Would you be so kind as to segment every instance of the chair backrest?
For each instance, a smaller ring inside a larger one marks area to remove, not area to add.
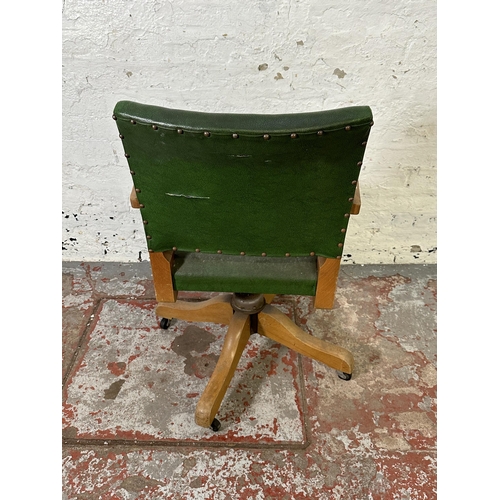
[[[274,115],[217,114],[183,111],[122,101],[117,103],[114,113],[140,204],[149,249],[153,251],[179,250],[215,253],[278,256],[298,256],[315,255],[334,258],[341,254],[353,198],[372,122],[372,112],[367,105],[320,112]]]

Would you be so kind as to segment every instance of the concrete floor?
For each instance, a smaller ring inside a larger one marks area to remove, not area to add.
[[[194,408],[216,362],[223,340],[223,326],[177,321],[166,331],[159,328],[154,312],[154,291],[148,262],[134,264],[64,263],[63,273],[63,498],[68,500],[163,499],[284,499],[428,500],[436,497],[436,265],[349,266],[342,266],[334,310],[313,311],[310,297],[277,296],[274,303],[308,332],[350,349],[356,362],[352,381],[341,381],[334,370],[300,356],[266,338],[253,334],[217,416],[223,425],[218,433],[194,425]],[[202,294],[183,294],[197,299]]]

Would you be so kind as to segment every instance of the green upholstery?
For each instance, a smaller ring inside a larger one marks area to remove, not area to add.
[[[175,249],[174,280],[177,290],[234,291],[252,293],[291,293],[314,295],[316,283],[316,256],[340,258],[353,198],[372,122],[370,107],[362,106],[327,111],[285,115],[215,114],[175,110],[125,101],[116,103],[114,114],[140,204],[149,250],[158,252]],[[206,263],[214,266],[207,271]]]
[[[370,107],[354,107],[328,111],[290,115],[258,115],[212,114],[173,110],[124,101],[117,103],[114,111],[140,204],[149,246],[152,251],[179,250],[238,255],[242,252],[251,255],[284,256],[287,252],[293,256],[307,256],[311,253],[334,258],[341,255],[345,235],[351,203],[372,121]]]
[[[173,277],[175,289],[186,291],[206,291],[229,292],[304,295],[315,295],[317,276],[316,257],[279,258],[271,257],[239,256],[231,256],[190,252],[178,252],[175,256],[173,268]]]

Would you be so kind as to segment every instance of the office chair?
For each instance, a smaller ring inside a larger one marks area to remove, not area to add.
[[[213,322],[229,325],[217,365],[196,407],[195,420],[198,425],[218,430],[221,422],[215,417],[250,335],[258,333],[337,370],[341,379],[350,380],[353,369],[353,355],[345,349],[307,334],[271,303],[276,294],[314,296],[314,308],[332,308],[343,247],[350,216],[359,212],[360,204],[358,178],[372,122],[371,108],[362,106],[317,112],[278,115],[205,113],[171,109],[125,101],[116,103],[114,114],[134,185],[131,196],[132,207],[140,209],[147,241],[161,327],[167,329],[172,318],[197,322]],[[177,300],[177,291],[222,292],[218,296],[199,302]]]

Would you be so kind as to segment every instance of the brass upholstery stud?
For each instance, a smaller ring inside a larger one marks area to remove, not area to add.
[[[351,202],[355,199],[351,197],[351,198],[348,199],[349,202]]]
[[[286,258],[287,257],[290,257],[290,253],[286,252],[288,253],[285,253]]]
[[[152,236],[151,235],[147,235],[146,238],[150,240],[151,238],[152,240]]]
[[[270,135],[268,134],[264,134],[263,136],[264,140],[268,140],[270,139]]]
[[[136,123],[136,121],[134,120],[130,120],[131,124],[135,125]]]
[[[119,138],[122,139],[124,139],[124,136],[121,134],[119,134]]]
[[[147,220],[143,220],[143,224],[146,225],[148,224],[148,221]]]
[[[218,254],[222,254],[222,252],[220,249],[218,250],[217,251]]]
[[[297,134],[295,133],[293,133],[289,136],[293,139],[296,139],[297,138]]]
[[[313,252],[310,252],[310,256],[314,256],[315,254],[314,250]]]
[[[341,231],[341,233],[346,233],[346,229],[344,228],[342,228]]]
[[[360,160],[357,164],[358,167],[362,166],[362,162]]]
[[[324,131],[321,130],[317,132],[318,137],[319,136],[323,136],[324,135]]]
[[[177,247],[173,246],[172,249],[174,252],[177,251]]]
[[[181,129],[177,129],[177,133],[179,134],[183,134],[184,131]]]
[[[135,171],[131,170],[130,169],[130,174],[133,175],[135,175]]]
[[[151,253],[155,252],[151,249],[148,249],[149,254],[150,253]]]
[[[198,253],[201,251],[199,250],[201,249],[197,248],[196,247],[195,252],[199,252]]]
[[[351,130],[351,126],[349,125],[345,127],[346,132],[347,131],[350,131]]]
[[[373,126],[374,125],[374,121],[373,120],[370,124],[370,126]]]
[[[130,155],[126,153],[125,154],[124,156],[127,158],[130,158]]]
[[[205,137],[210,137],[211,134],[209,133],[211,132],[205,131],[204,134]]]
[[[116,115],[112,115],[112,119],[114,120],[118,120],[117,119]]]
[[[153,130],[158,130],[158,126],[156,125],[152,125]]]
[[[335,258],[340,259],[341,259],[341,256],[338,256]]]
[[[351,215],[347,213],[345,214],[344,215],[345,218],[349,218],[350,216]]]
[[[144,208],[144,205],[143,204],[139,204],[139,208]]]
[[[264,257],[267,255],[264,251],[261,255]]]
[[[241,254],[240,255],[244,256],[245,254],[245,252],[243,251],[239,253]]]
[[[360,145],[365,146],[367,145],[367,141],[363,141],[365,142],[361,142],[363,143]]]
[[[139,193],[142,191],[138,188],[137,188],[134,190],[138,193]]]
[[[354,179],[351,183],[352,185],[356,185],[357,183],[356,179],[355,181]]]
[[[235,133],[233,133],[232,136],[234,139],[238,139],[239,138],[239,134]]]
[[[337,247],[338,246],[340,248],[344,247],[343,246],[343,243],[338,243]]]

